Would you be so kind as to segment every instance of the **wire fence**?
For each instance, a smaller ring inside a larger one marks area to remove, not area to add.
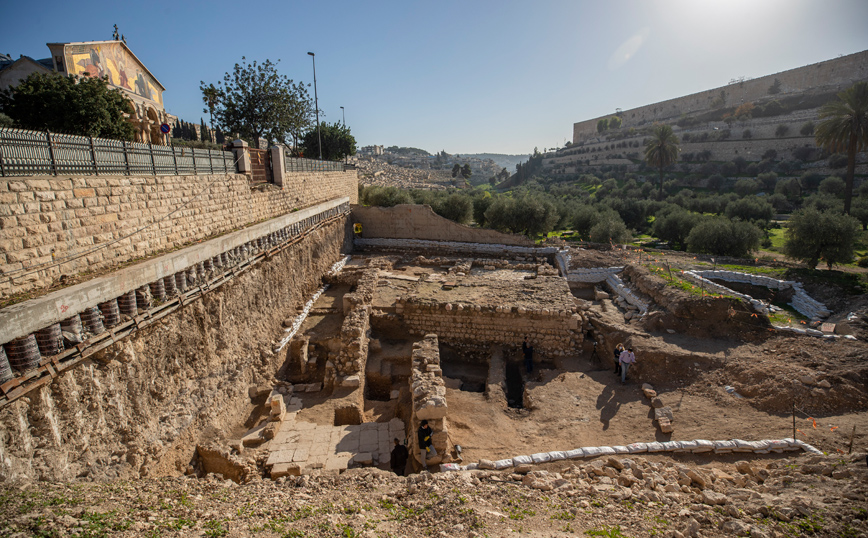
[[[0,177],[65,174],[96,175],[190,175],[236,173],[234,154],[226,151],[167,146],[55,133],[14,129],[0,128]]]
[[[333,161],[321,161],[317,160],[291,157],[288,152],[285,159],[286,163],[286,172],[306,172],[329,171],[344,171],[344,163]]]

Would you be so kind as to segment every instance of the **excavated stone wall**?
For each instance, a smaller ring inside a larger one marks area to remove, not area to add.
[[[420,302],[411,298],[403,297],[398,300],[396,312],[402,315],[405,324],[411,333],[421,335],[434,333],[446,341],[494,343],[520,346],[525,336],[529,336],[537,351],[553,356],[561,356],[575,349],[583,340],[583,329],[585,321],[581,314],[570,310],[551,310],[547,309],[529,310],[524,307],[513,307],[509,306],[487,307]]]
[[[378,271],[375,267],[364,271],[360,276],[355,285],[355,291],[344,295],[343,299],[345,316],[340,335],[341,341],[341,349],[334,367],[334,374],[327,373],[330,382],[340,386],[355,387],[361,387],[364,394],[364,375],[368,354],[371,304],[378,279]]]
[[[450,451],[447,420],[446,386],[442,377],[442,371],[440,363],[439,341],[437,334],[426,334],[423,339],[413,345],[410,385],[412,400],[412,433],[418,431],[422,420],[427,420],[433,431],[431,442],[438,456],[426,458],[429,464],[450,461],[449,451]],[[422,465],[419,443],[416,435],[411,435],[411,455]]]
[[[196,444],[208,441],[216,432],[229,430],[248,418],[243,415],[249,402],[247,387],[270,380],[285,361],[286,348],[277,354],[272,351],[273,340],[282,334],[281,323],[289,312],[296,312],[319,286],[322,276],[349,246],[348,226],[346,217],[312,231],[306,239],[268,259],[157,324],[97,354],[78,367],[63,374],[44,387],[0,410],[0,482],[31,480],[67,480],[82,476],[92,480],[172,475],[190,471]]]

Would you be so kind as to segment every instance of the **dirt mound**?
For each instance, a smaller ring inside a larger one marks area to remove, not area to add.
[[[750,354],[744,349],[735,360],[729,361],[726,367],[729,383],[755,407],[770,413],[792,412],[792,405],[808,414],[818,416],[825,414],[864,410],[868,405],[868,364],[864,359],[868,354],[868,347],[865,343],[845,340],[821,340],[796,336],[788,337],[780,336],[766,342],[756,353]]]

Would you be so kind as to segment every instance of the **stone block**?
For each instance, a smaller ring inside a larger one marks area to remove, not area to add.
[[[274,480],[281,477],[288,476],[301,476],[301,466],[297,463],[280,463],[273,466],[270,474],[272,479]]]
[[[262,434],[265,439],[269,440],[274,439],[277,435],[280,429],[282,423],[279,421],[269,421],[266,426],[263,430]]]
[[[355,388],[360,386],[360,379],[359,375],[352,375],[344,378],[341,382],[341,386],[351,388]]]
[[[353,461],[357,464],[362,465],[371,465],[373,462],[373,458],[372,453],[368,452],[362,452],[357,454],[353,457]]]
[[[241,439],[243,446],[257,446],[262,443],[266,440],[264,436],[263,432],[267,425],[266,422],[262,424],[253,428],[246,433]]]
[[[309,456],[309,449],[305,447],[306,448],[297,448],[294,453],[292,457],[292,462],[304,462],[308,460]]]

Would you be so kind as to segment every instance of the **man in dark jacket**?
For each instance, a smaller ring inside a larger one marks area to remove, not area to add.
[[[408,458],[409,454],[407,448],[402,444],[400,444],[399,439],[395,438],[394,443],[395,446],[391,452],[390,462],[391,468],[398,476],[403,476]]]
[[[438,456],[432,442],[433,431],[429,425],[427,420],[422,420],[418,432],[418,438],[420,453],[420,460],[427,471],[427,458]]]

